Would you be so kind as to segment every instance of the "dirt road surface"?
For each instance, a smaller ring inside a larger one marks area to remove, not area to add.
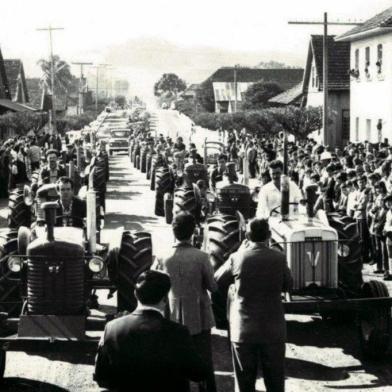
[[[337,325],[324,323],[318,316],[293,316],[288,316],[287,373],[287,391],[331,391],[335,390],[346,391],[392,391],[392,362],[390,358],[382,362],[367,362],[361,359],[357,334],[354,324]],[[75,392],[100,390],[92,380],[94,354],[94,350],[88,352],[74,347],[68,352],[22,353],[9,352],[7,357],[6,382],[0,389],[7,392],[30,391],[48,391],[53,392],[70,391]],[[170,246],[173,238],[169,226],[165,224],[163,219],[153,216],[154,193],[149,190],[149,184],[144,175],[132,168],[126,155],[118,155],[111,158],[111,177],[108,189],[106,224],[103,236],[103,242],[110,240],[110,236],[114,229],[123,226],[127,229],[143,229],[153,233],[154,254],[158,254],[165,248]],[[213,341],[216,378],[219,392],[233,392],[233,376],[230,355],[225,332],[214,330]],[[99,295],[101,303],[105,305],[105,310],[114,311],[114,300],[107,300],[104,289]],[[257,391],[265,391],[261,375],[257,385]]]

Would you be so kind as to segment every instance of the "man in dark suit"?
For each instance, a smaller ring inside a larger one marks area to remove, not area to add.
[[[249,222],[247,230],[247,239],[237,252],[232,255],[214,274],[219,287],[227,286],[234,281],[229,290],[229,314],[230,336],[235,376],[235,392],[254,392],[258,365],[262,366],[265,385],[268,392],[279,392],[284,391],[284,368],[286,328],[283,305],[281,301],[281,293],[290,290],[292,285],[292,277],[283,254],[268,247],[270,232],[267,220],[255,218]]]
[[[207,369],[193,349],[191,337],[187,328],[164,318],[163,314],[166,306],[166,298],[171,286],[169,276],[161,272],[151,270],[141,274],[136,282],[135,295],[138,301],[138,305],[135,311],[129,315],[118,318],[108,323],[99,345],[96,360],[94,379],[102,387],[118,391],[153,392],[161,391],[180,392],[189,390],[189,380],[199,381],[204,379],[207,374]]]
[[[86,217],[86,205],[85,201],[78,198],[74,196],[73,185],[73,181],[68,177],[61,177],[57,183],[57,191],[60,197],[58,201],[58,206],[56,212],[56,226],[68,226],[84,228],[84,220]]]
[[[54,149],[51,149],[46,152],[47,164],[41,170],[39,177],[39,187],[43,184],[56,183],[59,178],[65,176],[66,172],[65,168],[58,163],[58,151]]]

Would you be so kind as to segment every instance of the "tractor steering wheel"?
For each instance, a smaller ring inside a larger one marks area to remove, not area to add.
[[[275,207],[270,211],[270,216],[272,216],[274,214],[281,214],[280,210],[281,206],[280,205]],[[292,205],[297,206],[300,204],[296,202],[288,202],[289,206]]]

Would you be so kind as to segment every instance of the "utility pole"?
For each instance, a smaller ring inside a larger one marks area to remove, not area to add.
[[[86,66],[94,64],[90,62],[72,62],[73,65],[79,65],[80,67],[80,72],[79,91],[79,97],[78,101],[77,114],[82,114],[84,111],[84,95],[85,93],[83,83],[84,78],[83,71],[83,67]]]
[[[98,116],[98,103],[99,85],[99,69],[102,67],[106,67],[111,65],[109,64],[99,64],[95,66],[92,68],[96,68],[96,91],[95,108],[96,116]]]
[[[237,97],[238,91],[237,74],[237,70],[239,67],[239,65],[237,63],[234,67],[234,91],[235,95],[234,106],[234,111],[236,114],[237,110]]]
[[[303,25],[323,25],[324,30],[323,33],[323,117],[322,121],[323,127],[323,143],[332,147],[336,141],[334,135],[328,135],[328,111],[329,105],[328,82],[328,26],[330,25],[351,26],[355,26],[363,24],[359,22],[342,22],[338,21],[334,22],[328,22],[328,16],[327,12],[324,12],[324,19],[322,22],[318,21],[289,21],[288,24]]]
[[[64,30],[64,28],[60,27],[53,27],[49,26],[48,28],[39,28],[35,30],[40,31],[45,31],[49,32],[50,55],[51,63],[51,89],[52,97],[51,101],[52,107],[51,111],[49,111],[50,116],[51,132],[53,135],[57,133],[56,124],[56,117],[55,94],[55,71],[54,66],[53,43],[52,31]]]

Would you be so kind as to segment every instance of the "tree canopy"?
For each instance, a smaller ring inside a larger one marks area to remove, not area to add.
[[[71,73],[69,64],[65,61],[60,59],[60,57],[54,54],[53,58],[54,70],[55,90],[62,92],[67,92],[72,84],[73,78]],[[38,64],[41,68],[43,74],[41,78],[41,85],[46,88],[50,91],[52,91],[51,74],[51,67],[52,63],[51,58],[49,61],[44,59],[39,59]]]
[[[244,94],[244,98],[243,109],[248,110],[252,110],[264,108],[269,106],[268,100],[284,91],[282,87],[276,82],[270,82],[260,81],[255,83],[248,87]]]
[[[180,78],[176,74],[172,73],[166,73],[154,84],[154,95],[158,97],[166,93],[170,93],[174,95],[186,89],[186,85],[185,81]]]
[[[127,101],[125,96],[123,95],[117,95],[115,98],[115,103],[122,108],[124,108],[124,105],[125,107]]]

